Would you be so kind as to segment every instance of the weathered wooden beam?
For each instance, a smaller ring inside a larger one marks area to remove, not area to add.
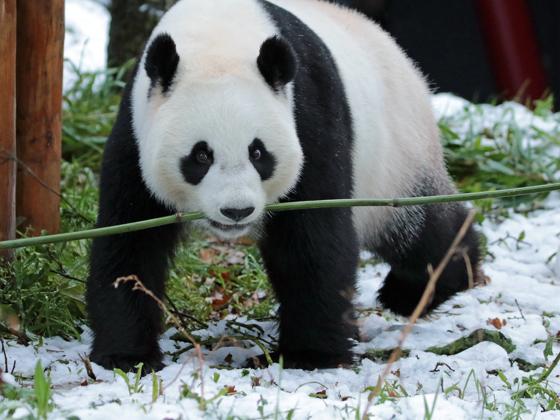
[[[62,118],[62,91],[64,28],[64,0],[17,0],[17,19],[18,23],[17,40],[17,141],[18,168],[17,175],[17,215],[23,217],[27,226],[31,226],[36,235],[43,230],[53,233],[59,230],[60,179]]]
[[[16,49],[17,29],[16,0],[0,0],[0,241],[11,239],[15,238],[16,220],[16,194],[16,164],[15,160],[16,152]],[[0,258],[9,256],[8,251],[0,252]]]

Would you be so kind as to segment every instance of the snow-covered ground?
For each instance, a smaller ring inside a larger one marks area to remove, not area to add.
[[[555,255],[560,245],[560,194],[554,193],[545,203],[545,208],[525,216],[515,214],[501,223],[484,222],[482,229],[487,238],[490,255],[485,262],[484,270],[491,280],[489,285],[465,292],[444,305],[428,319],[419,321],[403,346],[410,351],[393,366],[387,380],[390,385],[368,410],[371,417],[405,419],[428,418],[441,419],[500,418],[507,414],[523,413],[526,418],[560,418],[560,411],[541,412],[541,398],[521,399],[528,411],[522,411],[515,393],[528,385],[522,379],[540,374],[560,350],[558,343],[552,345],[552,355],[545,356],[546,341],[560,333],[560,269],[554,275]],[[281,370],[278,365],[260,371],[238,368],[245,358],[261,352],[250,344],[205,350],[202,368],[193,350],[183,353],[175,363],[166,355],[167,367],[156,375],[161,384],[161,395],[153,395],[153,376],[140,380],[141,392],[131,391],[121,376],[93,365],[97,381],[88,379],[81,355],[87,354],[90,338],[87,329],[81,340],[68,342],[58,338],[39,340],[26,348],[11,341],[5,343],[8,372],[15,363],[13,374],[3,374],[3,381],[30,386],[37,359],[48,369],[53,387],[55,408],[53,418],[133,419],[260,418],[359,418],[364,412],[370,387],[374,386],[385,366],[383,361],[363,359],[352,369],[332,369],[309,372],[298,370]],[[388,267],[379,264],[365,266],[359,270],[359,292],[355,301],[360,310],[361,342],[356,345],[357,354],[394,348],[406,320],[376,309],[375,296]],[[67,57],[77,62],[85,44],[82,66],[93,69],[102,67],[105,61],[107,14],[90,0],[67,0],[67,20],[75,29],[67,40]],[[425,350],[433,346],[443,346],[478,329],[498,330],[516,346],[510,353],[498,344],[484,341],[452,356],[441,356]],[[507,104],[499,107],[485,107],[479,118],[513,118],[523,127],[536,125],[546,130],[557,130],[558,119],[539,119],[519,105]],[[448,95],[438,95],[433,99],[437,114],[451,116],[463,110],[468,103]],[[560,366],[543,383],[552,395],[560,393]],[[220,337],[228,334],[227,321],[222,321],[197,335]],[[186,345],[171,340],[172,331],[168,331],[160,343],[168,354]],[[25,417],[30,409],[22,403],[13,402],[18,408],[14,417]],[[259,323],[267,334],[275,334],[272,323]],[[519,367],[529,364],[540,366],[526,373]],[[205,401],[206,411],[200,411],[201,399]]]
[[[546,340],[560,332],[560,280],[553,274],[551,258],[560,244],[560,195],[555,194],[546,201],[546,208],[526,216],[516,215],[497,225],[486,221],[483,227],[493,257],[487,259],[483,268],[492,281],[489,285],[465,292],[440,308],[436,313],[416,325],[403,346],[411,352],[394,365],[387,379],[395,387],[388,390],[385,400],[375,401],[368,413],[380,418],[423,418],[434,407],[432,418],[468,419],[474,417],[499,418],[506,412],[516,412],[512,394],[522,387],[522,378],[543,372],[541,367],[527,373],[521,370],[519,359],[531,364],[544,366],[552,360],[544,356]],[[363,414],[369,387],[374,386],[384,367],[383,361],[362,360],[352,369],[332,369],[309,372],[298,370],[280,370],[278,364],[263,370],[249,370],[238,368],[244,359],[260,352],[255,346],[227,347],[204,351],[203,375],[194,351],[183,353],[175,364],[167,357],[167,367],[157,374],[162,382],[163,393],[154,403],[152,394],[153,378],[149,376],[141,380],[143,391],[131,394],[122,378],[97,366],[92,366],[98,381],[89,381],[80,355],[88,353],[89,335],[87,331],[81,340],[69,342],[56,338],[26,347],[10,342],[6,343],[8,367],[16,362],[14,375],[4,375],[4,379],[30,384],[36,360],[41,359],[43,366],[49,368],[54,389],[55,417],[77,416],[81,418],[116,419],[152,418],[157,419],[246,417],[253,418],[279,415],[283,418],[293,411],[293,418],[355,418],[357,409]],[[394,348],[406,320],[381,311],[363,311],[360,320],[362,339],[356,348],[358,353]],[[515,350],[509,353],[499,345],[485,340],[453,356],[441,356],[424,351],[432,346],[443,346],[478,329],[496,330],[497,326],[515,345]],[[385,264],[364,266],[359,272],[359,293],[355,301],[361,309],[374,309],[376,292],[388,268]],[[523,399],[528,411],[527,418],[560,418],[560,411],[541,413],[539,399]],[[229,335],[225,320],[197,333],[200,337]],[[185,345],[171,340],[170,330],[161,341],[163,349],[170,353]],[[550,374],[548,388],[560,394],[560,366]],[[203,396],[208,401],[205,414],[200,409],[196,398],[186,396],[186,389]],[[272,323],[260,323],[267,333],[274,334]],[[560,351],[560,345],[553,344],[554,356]],[[21,408],[15,415],[26,415],[26,408]],[[225,387],[231,395],[220,394]],[[519,242],[521,232],[525,232],[525,238]],[[232,367],[224,368],[227,359]],[[494,405],[497,411],[488,411]]]

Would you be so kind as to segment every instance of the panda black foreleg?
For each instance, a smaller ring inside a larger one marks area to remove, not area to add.
[[[422,222],[408,238],[402,235],[406,231],[407,217],[400,218],[401,222],[389,228],[375,249],[391,266],[391,270],[385,280],[378,297],[381,304],[396,313],[406,316],[410,316],[418,304],[429,279],[428,265],[435,269],[444,257],[467,217],[466,209],[459,203],[430,205],[423,207]],[[425,312],[435,308],[455,294],[469,288],[469,276],[475,284],[479,282],[479,263],[480,257],[478,233],[470,226],[456,253],[446,267],[437,282],[435,291]],[[409,226],[415,221],[409,220]]]
[[[93,340],[90,357],[92,361],[108,369],[117,368],[131,371],[139,362],[143,363],[145,373],[162,367],[158,338],[162,322],[160,309],[154,300],[141,291],[132,291],[132,283],[122,284],[116,289],[113,284],[117,278],[134,275],[158,297],[162,298],[170,258],[178,241],[181,229],[179,224],[142,231],[99,238],[93,241],[90,260],[90,272],[87,284],[86,300]],[[168,215],[170,211],[156,201],[149,193],[141,177],[135,140],[132,136],[128,94],[126,94],[115,126],[106,146],[101,176],[99,213],[97,226],[103,227]]]
[[[96,239],[92,247],[90,275],[88,279],[87,304],[89,318],[94,337],[90,357],[92,361],[108,369],[119,368],[130,371],[141,362],[145,373],[160,369],[162,356],[158,343],[162,322],[161,310],[153,299],[140,290],[132,290],[133,283],[120,284],[118,288],[113,285],[119,277],[136,276],[152,292],[159,298],[163,299],[164,283],[167,273],[169,246],[175,242],[175,233],[169,228],[159,228],[149,233],[134,233],[105,238]]]
[[[359,250],[356,235],[352,224],[350,210],[339,209],[302,212],[278,213],[267,224],[265,236],[261,242],[261,251],[269,277],[280,303],[279,354],[283,356],[285,367],[310,369],[352,364],[351,339],[357,339],[357,329],[354,319],[352,301]]]

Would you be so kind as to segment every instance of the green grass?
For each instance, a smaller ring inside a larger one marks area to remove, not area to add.
[[[513,115],[509,110],[504,110],[498,121],[485,118],[485,110],[482,106],[472,105],[463,111],[450,117],[442,118],[439,122],[448,167],[460,190],[466,192],[474,192],[504,188],[512,188],[536,185],[557,180],[560,169],[560,160],[553,150],[560,145],[560,115],[552,113],[552,97],[542,101],[537,101],[534,116],[547,117],[553,121],[554,126],[551,131],[544,131],[534,124],[527,128],[522,127],[514,120]],[[480,208],[487,211],[498,208],[514,207],[520,210],[530,210],[538,207],[545,195],[536,200],[534,196],[518,197],[494,201],[482,200],[477,203]]]
[[[531,185],[554,180],[560,169],[560,160],[553,158],[549,149],[559,143],[560,118],[551,113],[552,101],[539,101],[535,114],[555,118],[558,123],[552,131],[545,133],[534,127],[529,130],[522,129],[506,114],[499,123],[476,125],[471,123],[483,113],[481,107],[472,107],[456,116],[440,120],[440,126],[449,167],[461,190],[470,191]],[[257,248],[252,243],[223,244],[198,232],[192,232],[190,242],[180,248],[168,282],[167,293],[171,301],[170,306],[189,329],[201,328],[208,320],[220,319],[230,314],[245,315],[253,319],[271,317],[275,303]],[[0,267],[0,329],[5,332],[16,327],[23,331],[44,336],[58,335],[69,338],[78,336],[85,321],[84,289],[87,272],[89,244],[86,240],[18,250],[15,261],[9,266]],[[67,232],[92,227],[97,213],[98,173],[103,145],[114,121],[123,87],[123,74],[130,68],[130,64],[120,69],[92,73],[76,71],[75,81],[65,94],[62,183],[63,198],[61,207],[62,231]],[[524,210],[538,207],[543,196],[490,203],[486,201],[475,203],[486,213],[511,206]],[[536,140],[527,144],[521,140],[526,137]]]
[[[99,167],[102,150],[107,137],[110,133],[118,109],[121,94],[125,84],[123,79],[128,70],[133,66],[132,62],[118,69],[111,69],[101,72],[84,72],[70,63],[73,75],[73,82],[64,95],[63,128],[63,158],[70,161],[77,159],[85,166],[93,167],[96,171]]]
[[[84,300],[85,282],[87,275],[87,259],[89,244],[84,240],[57,245],[23,249],[18,251],[12,265],[0,265],[0,313],[4,314],[0,320],[0,328],[4,331],[19,323],[19,329],[28,333],[48,336],[59,335],[66,338],[79,336],[85,319],[85,304]],[[62,230],[67,231],[82,229],[93,224],[96,217],[98,191],[96,185],[96,176],[90,168],[84,167],[78,160],[72,163],[64,162],[63,168],[61,212]],[[14,322],[14,314],[18,320]]]
[[[18,418],[33,419],[47,419],[48,415],[55,407],[52,398],[52,388],[49,378],[46,376],[40,360],[36,362],[33,380],[33,389],[13,386],[5,383],[0,383],[0,415],[10,418],[15,414],[16,410],[23,408],[28,412],[28,416],[22,417],[20,412]]]
[[[190,315],[200,321],[199,326],[210,319],[218,320],[232,313],[260,319],[271,316],[273,302],[272,293],[257,250],[254,245],[239,243],[232,247],[219,242],[200,233],[195,232],[188,246],[182,247],[178,252],[176,265],[171,272],[167,290],[177,308],[181,313]]]
[[[142,368],[143,364],[141,363],[136,366],[136,372],[130,374],[126,373],[120,369],[116,368],[114,370],[115,375],[116,375],[123,379],[127,387],[129,394],[132,395],[136,393],[143,393],[143,386],[140,382],[142,375]]]

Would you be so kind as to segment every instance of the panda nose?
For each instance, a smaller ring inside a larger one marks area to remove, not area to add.
[[[253,207],[248,207],[246,208],[241,209],[233,208],[224,208],[220,209],[220,211],[223,215],[236,222],[238,222],[244,219],[254,212],[255,208]]]

